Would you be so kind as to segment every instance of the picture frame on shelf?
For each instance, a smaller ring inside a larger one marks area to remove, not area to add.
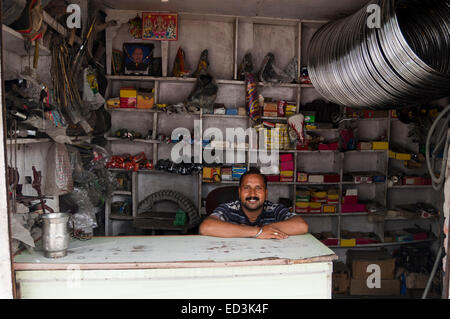
[[[145,12],[142,12],[142,39],[145,40],[178,41],[178,14],[174,13]]]
[[[150,43],[123,43],[123,65],[124,73],[128,75],[150,75],[151,64],[153,57],[154,45]]]
[[[123,52],[119,50],[112,50],[112,69],[113,75],[118,75],[123,74]]]

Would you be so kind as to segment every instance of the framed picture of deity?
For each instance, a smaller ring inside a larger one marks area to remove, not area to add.
[[[123,46],[124,74],[129,75],[150,75],[150,68],[153,57],[154,44],[150,43],[124,43]]]
[[[175,41],[178,39],[178,15],[173,13],[164,13],[142,12],[142,40],[152,40]]]

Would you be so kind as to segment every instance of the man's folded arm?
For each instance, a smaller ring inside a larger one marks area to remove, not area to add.
[[[199,233],[200,235],[220,237],[228,238],[239,237],[251,237],[255,236],[258,232],[260,228],[256,226],[240,225],[234,224],[221,220],[215,216],[208,216],[201,224],[199,228]]]
[[[285,220],[273,223],[270,225],[289,235],[300,235],[304,234],[308,232],[308,225],[301,216],[294,216],[290,218]]]

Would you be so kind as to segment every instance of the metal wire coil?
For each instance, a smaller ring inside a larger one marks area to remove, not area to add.
[[[323,26],[313,35],[308,50],[308,71],[312,83],[319,93],[334,103],[357,108],[390,109],[421,103],[449,96],[450,90],[450,11],[449,0],[429,0],[425,1],[415,0],[373,0],[356,13],[346,18],[331,22]],[[380,28],[370,28],[367,22],[369,15],[366,7],[372,4],[379,5],[381,22]]]

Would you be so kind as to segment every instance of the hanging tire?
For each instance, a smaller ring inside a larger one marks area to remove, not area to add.
[[[153,193],[148,196],[138,204],[137,215],[147,212],[151,212],[152,209],[157,202],[168,201],[176,203],[180,209],[186,213],[188,217],[188,222],[187,226],[190,228],[197,226],[201,220],[196,208],[192,201],[183,194],[179,192],[170,190],[163,190]]]

